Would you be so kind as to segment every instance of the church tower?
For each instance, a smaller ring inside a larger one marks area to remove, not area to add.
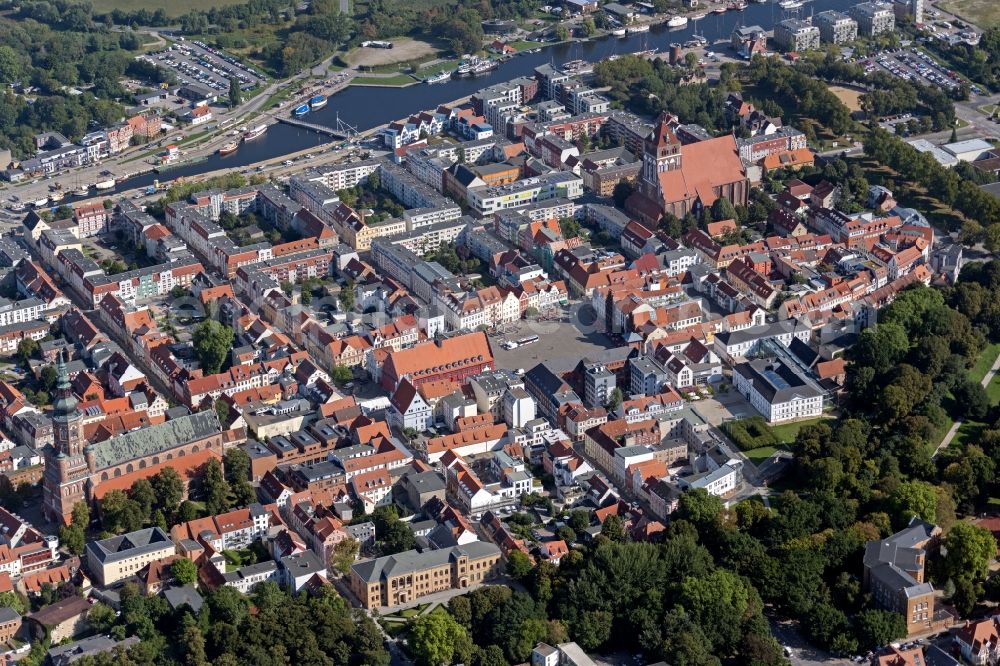
[[[670,114],[662,113],[658,119],[655,128],[644,141],[642,177],[640,183],[640,189],[645,196],[654,201],[659,202],[663,200],[660,186],[659,175],[664,172],[676,170],[681,168],[681,144],[669,127]]]
[[[45,449],[45,470],[43,480],[43,510],[48,520],[65,524],[70,523],[73,504],[85,499],[86,485],[90,472],[85,454],[85,441],[83,431],[83,418],[78,409],[78,403],[71,386],[66,365],[66,356],[61,353],[57,362],[57,382],[53,416],[53,444]]]

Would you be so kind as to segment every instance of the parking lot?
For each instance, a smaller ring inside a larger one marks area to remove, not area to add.
[[[230,78],[234,77],[239,80],[241,89],[249,90],[265,83],[265,77],[260,72],[243,64],[232,56],[197,41],[172,44],[167,50],[148,54],[141,57],[152,63],[173,70],[181,84],[199,83],[212,89],[221,94],[228,93]]]
[[[903,80],[918,82],[925,85],[935,85],[941,88],[946,92],[952,91],[962,83],[961,77],[956,73],[938,64],[933,58],[913,46],[910,50],[898,49],[894,52],[885,52],[862,62],[868,74],[872,73],[880,68]],[[972,92],[979,92],[978,88]]]

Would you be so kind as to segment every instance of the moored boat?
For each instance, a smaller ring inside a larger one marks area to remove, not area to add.
[[[238,141],[230,141],[221,146],[218,151],[219,155],[223,156],[231,154],[237,150],[239,146]]]
[[[243,141],[250,141],[258,138],[264,134],[267,130],[267,125],[263,124],[260,124],[247,131],[243,136]]]
[[[300,117],[305,115],[309,112],[310,108],[308,104],[301,104],[293,109],[293,116]]]
[[[650,28],[648,24],[643,24],[641,25],[629,26],[626,30],[628,34],[635,34],[640,33],[649,32]]]
[[[619,37],[623,37],[627,35],[627,30],[624,28],[619,28],[612,30],[612,35]]]
[[[427,78],[425,83],[432,84],[446,81],[451,78],[451,73],[447,71],[443,71]]]
[[[316,110],[325,107],[327,104],[328,100],[327,96],[323,95],[316,95],[309,100],[309,105],[312,110]]]
[[[679,28],[687,25],[689,20],[686,16],[672,16],[667,22],[667,26],[671,28]]]

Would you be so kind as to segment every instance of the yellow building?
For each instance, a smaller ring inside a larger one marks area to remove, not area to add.
[[[149,563],[175,554],[175,545],[167,533],[158,527],[153,527],[135,531],[130,533],[88,543],[86,550],[86,562],[92,578],[101,586],[109,585],[136,574]]]
[[[499,548],[490,542],[475,541],[467,544],[450,548],[420,552],[414,550],[356,563],[351,570],[351,589],[364,608],[371,610],[383,607],[393,607],[408,603],[427,595],[451,589],[465,589],[481,583],[499,574],[501,568]]]

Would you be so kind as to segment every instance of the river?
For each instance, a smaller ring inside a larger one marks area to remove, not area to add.
[[[538,53],[518,55],[488,74],[472,78],[456,79],[440,84],[418,84],[406,88],[350,86],[331,97],[326,107],[305,117],[309,122],[334,127],[338,117],[361,132],[423,110],[431,110],[441,104],[465,97],[484,87],[525,75],[532,75],[535,67],[548,62],[558,64],[575,59],[598,61],[614,54],[624,54],[654,47],[665,53],[670,43],[688,41],[696,30],[711,43],[723,39],[727,40],[738,25],[759,25],[769,31],[779,21],[792,15],[773,3],[753,4],[743,11],[730,11],[723,14],[708,13],[704,19],[680,29],[669,29],[663,24],[653,27],[649,33],[634,34],[621,38],[611,36],[586,42],[571,42],[551,46]],[[120,182],[118,190],[149,186],[155,178],[170,179],[228,168],[237,168],[327,143],[331,140],[318,133],[278,123],[269,129],[266,135],[250,143],[242,143],[237,152],[225,157],[212,155],[208,160],[167,171],[161,176],[148,174]],[[845,11],[861,0],[813,0],[797,11],[804,16],[830,9]]]

